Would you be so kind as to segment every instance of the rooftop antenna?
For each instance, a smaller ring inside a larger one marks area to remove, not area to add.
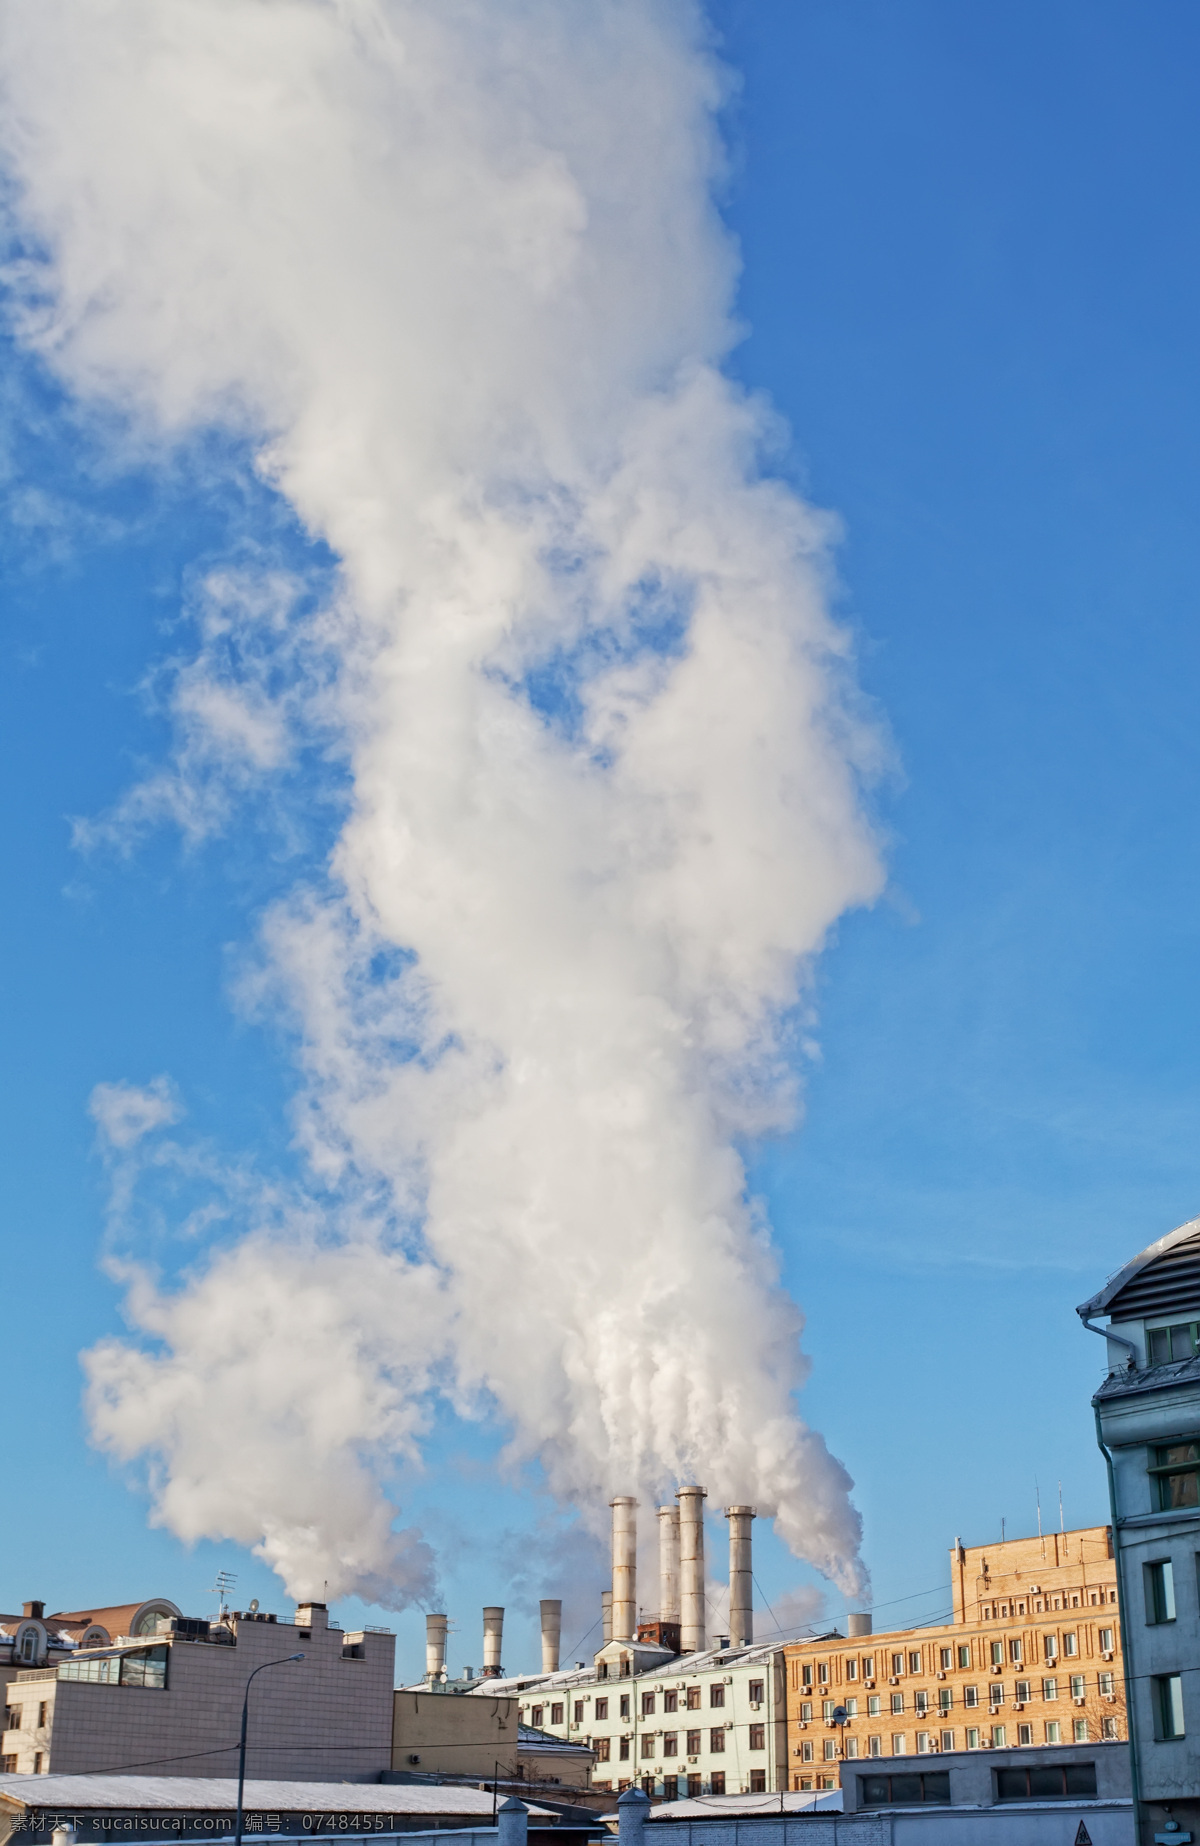
[[[236,1573],[218,1569],[214,1583],[210,1592],[217,1595],[219,1603],[217,1621],[223,1621],[228,1611],[227,1598],[232,1591],[237,1579]]]
[[[1060,1479],[1058,1485],[1058,1494],[1060,1518],[1060,1531],[1065,1537],[1065,1527],[1063,1511],[1062,1490],[1062,1484]]]
[[[1035,1493],[1037,1505],[1037,1526],[1042,1558],[1045,1558],[1045,1548],[1040,1501],[1040,1487],[1035,1476]]]
[[[1006,1520],[1002,1517],[1001,1524],[1001,1546],[1005,1543]]]

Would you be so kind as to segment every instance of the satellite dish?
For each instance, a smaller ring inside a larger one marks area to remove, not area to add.
[[[251,1599],[248,1608],[248,1612],[252,1615],[257,1614],[260,1606],[258,1597]]]
[[[834,1708],[831,1714],[832,1721],[839,1725],[844,1725],[848,1720],[848,1715],[847,1708],[842,1704],[837,1704]]]

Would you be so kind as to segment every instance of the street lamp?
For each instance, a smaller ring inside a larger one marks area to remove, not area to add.
[[[247,1739],[248,1705],[250,1685],[257,1674],[270,1667],[300,1661],[306,1656],[301,1652],[273,1661],[263,1663],[252,1671],[246,1683],[241,1720],[235,1838],[235,1846],[242,1846],[243,1826],[243,1798]]]

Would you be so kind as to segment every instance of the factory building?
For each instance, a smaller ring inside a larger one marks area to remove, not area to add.
[[[782,1647],[753,1644],[751,1534],[752,1506],[726,1508],[730,1548],[729,1634],[709,1638],[705,1603],[704,1488],[688,1485],[656,1513],[659,1558],[658,1613],[639,1618],[637,1586],[637,1503],[631,1496],[617,1496],[612,1506],[612,1586],[602,1599],[602,1642],[590,1665],[559,1669],[560,1604],[543,1604],[543,1672],[476,1682],[468,1690],[475,1696],[515,1697],[521,1724],[593,1750],[592,1788],[616,1794],[635,1783],[654,1799],[774,1791],[787,1787],[786,1690]],[[427,1649],[427,1665],[438,1665],[436,1635]]]
[[[787,1644],[787,1761],[792,1791],[833,1790],[842,1764],[857,1759],[933,1756],[952,1752],[1124,1742],[1127,1734],[1116,1568],[1110,1527],[1099,1526],[970,1548],[956,1542],[951,1552],[953,1619],[948,1624],[874,1634],[869,1616],[850,1616],[845,1637],[837,1632]]]

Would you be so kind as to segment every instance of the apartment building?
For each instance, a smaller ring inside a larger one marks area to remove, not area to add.
[[[783,1653],[779,1647],[719,1647],[703,1652],[677,1656],[654,1644],[614,1641],[600,1651],[591,1667],[489,1683],[488,1694],[516,1696],[521,1723],[591,1748],[595,1756],[591,1787],[616,1794],[636,1783],[651,1798],[672,1800],[689,1796],[777,1791],[787,1786],[786,1701]]]
[[[1123,1741],[1127,1736],[1116,1569],[1110,1528],[1101,1526],[971,1548],[957,1542],[951,1552],[953,1619],[945,1624],[850,1637],[833,1634],[786,1644],[788,1786],[795,1792],[836,1788],[841,1764],[857,1758],[923,1756],[956,1751]]]
[[[15,1638],[22,1647],[33,1625],[47,1637],[43,1665],[15,1668],[6,1682],[0,1774],[80,1774],[137,1770],[157,1776],[230,1776],[236,1773],[243,1689],[252,1670],[302,1652],[304,1658],[257,1678],[252,1696],[247,1772],[257,1777],[313,1780],[374,1779],[391,1767],[395,1636],[383,1631],[346,1632],[328,1623],[324,1604],[302,1605],[289,1622],[258,1613],[230,1614],[215,1622],[167,1614],[161,1601],[87,1613],[78,1619],[90,1644],[102,1628],[105,1643],[74,1648],[65,1658],[49,1638],[68,1631],[67,1618],[26,1617]]]

